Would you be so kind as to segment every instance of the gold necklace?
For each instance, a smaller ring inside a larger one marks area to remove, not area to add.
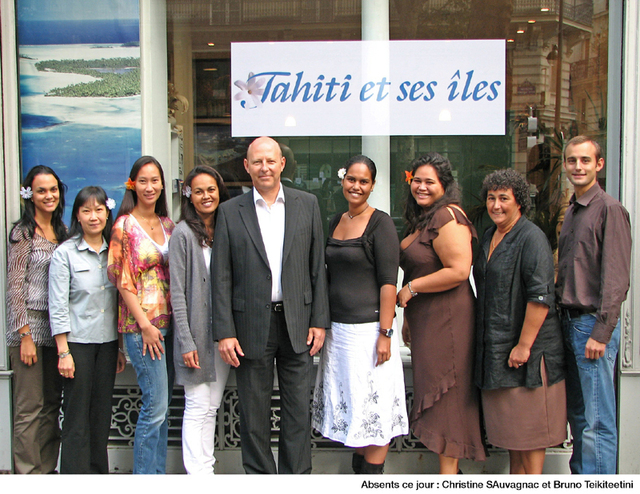
[[[503,232],[499,241],[495,240],[498,238],[496,236],[499,232],[498,228],[494,233],[490,244],[489,257],[490,257],[495,249],[504,238],[512,229],[515,224],[507,229],[504,233]]]
[[[36,224],[36,231],[39,229],[42,233],[42,237],[46,239],[48,241],[52,243],[56,243],[57,245],[57,238],[55,235],[55,231],[51,226],[51,230],[53,233],[53,241],[48,238],[46,233],[44,229],[39,225],[37,221],[34,220]]]
[[[357,216],[361,215],[363,213],[368,209],[369,205],[367,203],[367,206],[360,212],[353,215],[351,215],[347,210],[347,214],[350,219],[352,219]]]
[[[491,256],[497,245],[495,233],[492,237],[492,239],[490,245],[489,256]]]
[[[154,230],[154,228],[149,219],[148,219],[144,217],[138,213],[140,217],[141,218],[147,222],[152,231]],[[157,219],[157,215],[153,215],[156,217]]]

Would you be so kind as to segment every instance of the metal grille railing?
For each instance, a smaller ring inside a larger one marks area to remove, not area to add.
[[[140,407],[141,394],[137,386],[131,387],[117,386],[114,391],[112,407],[113,411],[111,429],[109,441],[110,446],[133,447],[135,427]],[[239,415],[237,390],[230,386],[225,391],[217,417],[215,447],[216,451],[240,449]],[[181,447],[181,435],[182,419],[184,408],[184,395],[181,387],[175,387],[173,397],[169,411],[169,447]],[[390,451],[412,451],[427,450],[423,445],[411,432],[407,435],[394,438],[390,445]],[[271,413],[272,447],[277,447],[278,442],[280,397],[275,389],[272,400]],[[344,450],[343,446],[323,437],[317,431],[312,430],[312,448],[320,450]],[[410,387],[406,389],[406,399],[407,409],[411,410],[413,399],[413,391]],[[571,438],[568,430],[567,437],[559,449],[567,449],[571,447]],[[490,446],[489,451],[498,449]],[[312,399],[312,393],[310,389],[310,403]]]

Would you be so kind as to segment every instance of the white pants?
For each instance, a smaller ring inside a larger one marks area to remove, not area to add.
[[[230,369],[229,365],[223,362],[219,355],[216,355],[215,362],[217,382],[208,382],[197,385],[185,385],[185,409],[183,417],[182,440],[183,460],[185,468],[188,474],[213,474],[215,461],[214,452],[215,428],[217,412],[221,402]]]

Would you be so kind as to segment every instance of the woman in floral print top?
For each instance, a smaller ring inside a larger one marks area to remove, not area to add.
[[[111,281],[115,284],[120,280],[121,287],[130,291],[138,296],[138,300],[150,323],[161,331],[169,328],[171,316],[169,285],[169,273],[168,256],[164,257],[133,215],[125,215],[119,217],[114,226],[112,238],[110,245],[110,252],[108,273]],[[141,329],[126,303],[119,303],[118,331],[124,333],[140,333]],[[173,230],[174,224],[169,218],[161,217],[159,219],[168,238]]]
[[[171,342],[170,326],[171,316],[169,285],[169,259],[168,252],[169,240],[175,224],[168,218],[164,176],[161,165],[152,156],[143,156],[134,163],[126,184],[127,189],[112,232],[109,251],[108,272],[109,278],[119,290],[119,305],[118,330],[123,334],[129,357],[135,370],[142,395],[142,404],[136,427],[134,442],[134,474],[165,474],[168,432],[168,405],[170,400],[172,384],[169,380],[171,360],[167,358],[173,352],[165,350],[165,342]]]

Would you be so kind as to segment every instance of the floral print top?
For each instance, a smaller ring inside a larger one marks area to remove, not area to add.
[[[141,307],[146,314],[151,324],[164,332],[170,326],[171,312],[169,284],[169,257],[162,254],[148,235],[131,215],[123,215],[117,219],[113,227],[110,241],[108,261],[108,275],[111,282],[116,286],[119,279],[123,288],[137,295]],[[118,296],[118,331],[122,333],[139,333],[141,330],[121,295]],[[169,218],[160,217],[160,222],[165,234],[165,242],[168,242],[175,225]]]

